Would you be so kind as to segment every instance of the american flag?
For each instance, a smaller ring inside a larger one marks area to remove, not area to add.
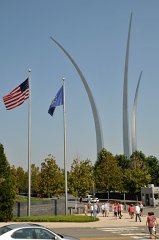
[[[7,110],[10,110],[17,107],[22,104],[23,104],[24,101],[29,98],[29,80],[27,77],[27,79],[12,91],[10,93],[3,97],[3,99],[5,106]]]

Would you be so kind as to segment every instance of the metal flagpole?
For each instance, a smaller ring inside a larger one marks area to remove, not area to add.
[[[30,203],[31,195],[31,69],[29,69],[28,72],[29,72],[28,76],[29,84],[29,93],[28,110],[28,202],[27,215],[30,216],[30,207],[31,201]]]
[[[68,206],[67,201],[68,197],[67,196],[67,173],[66,158],[66,117],[65,102],[65,78],[62,78],[63,82],[63,115],[64,131],[64,165],[65,181],[65,215],[67,215]]]

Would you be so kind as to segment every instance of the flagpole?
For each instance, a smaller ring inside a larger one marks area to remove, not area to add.
[[[29,74],[28,72],[29,88],[29,93],[28,110],[28,202],[27,215],[30,216],[30,210],[31,200],[30,202],[31,196],[31,69],[28,70]]]
[[[67,184],[67,171],[66,156],[66,116],[65,101],[65,78],[62,78],[63,82],[63,116],[64,132],[64,165],[65,181],[65,215],[67,215],[68,209],[68,202],[67,191],[68,193]]]

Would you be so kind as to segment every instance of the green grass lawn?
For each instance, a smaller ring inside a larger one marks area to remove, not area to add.
[[[58,215],[60,216],[32,216],[18,217],[14,217],[13,220],[15,222],[90,222],[99,221],[99,218],[95,218],[90,216],[76,215],[60,215],[62,216]]]

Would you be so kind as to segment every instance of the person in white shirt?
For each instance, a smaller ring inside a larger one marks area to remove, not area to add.
[[[104,207],[105,209],[105,217],[108,217],[109,213],[109,202],[106,202]]]
[[[102,215],[104,218],[105,214],[105,207],[104,203],[102,203],[101,208]]]
[[[91,203],[90,210],[91,216],[93,216],[93,205]]]
[[[136,204],[135,209],[135,215],[136,215],[135,219],[136,223],[138,218],[141,223],[140,213],[140,209],[139,204]]]
[[[97,215],[97,211],[98,207],[96,203],[94,203],[93,208],[93,216],[96,217]]]

